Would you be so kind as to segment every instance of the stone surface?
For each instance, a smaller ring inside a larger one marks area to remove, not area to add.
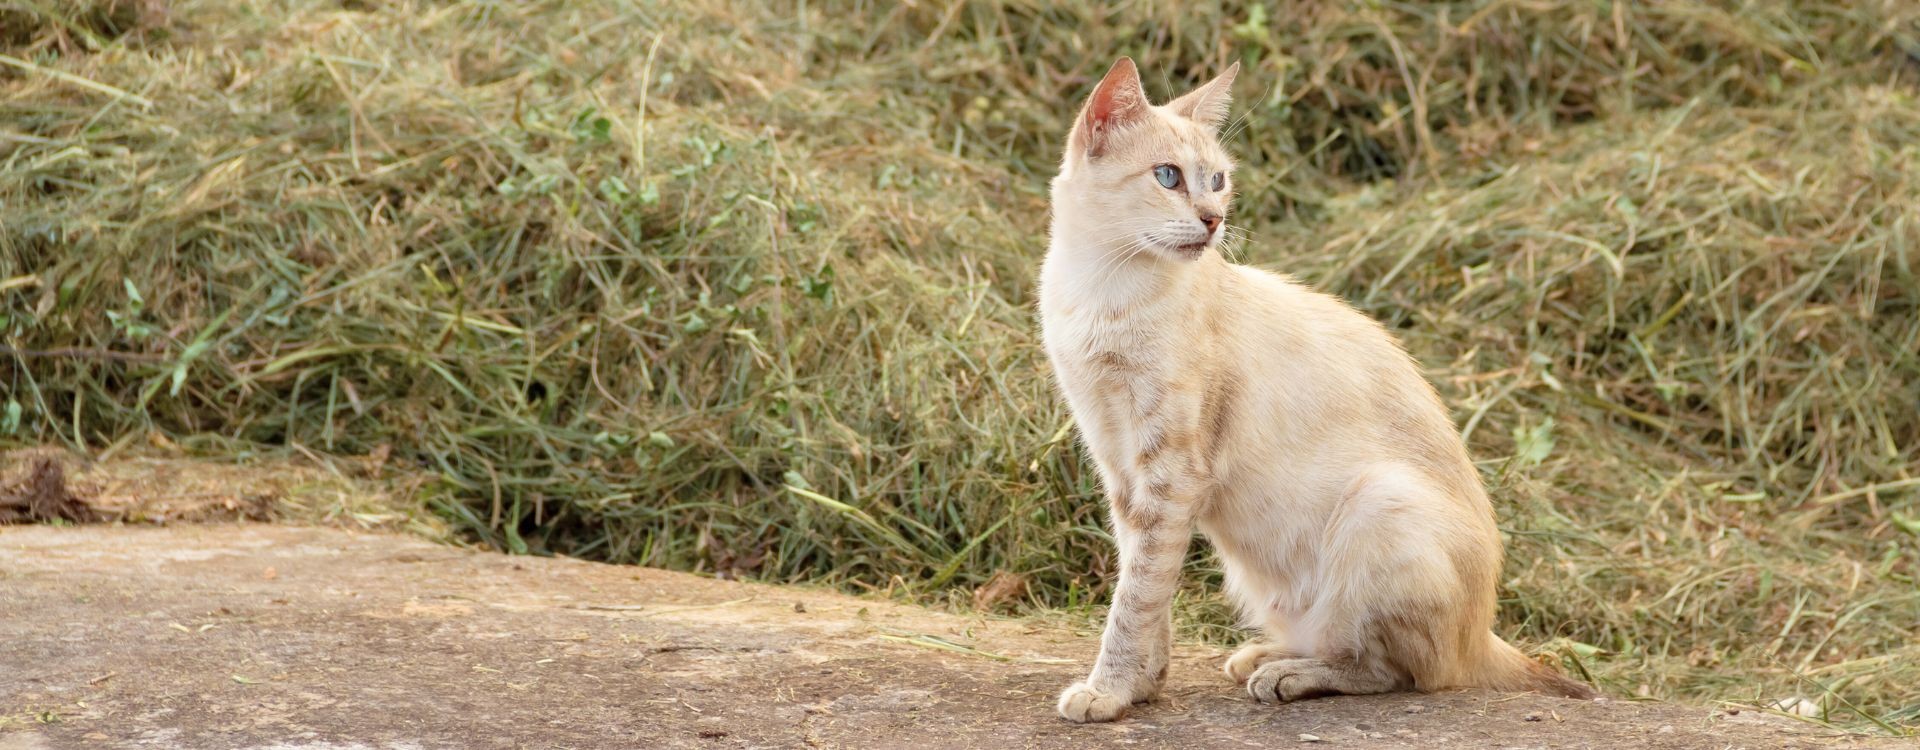
[[[170,527],[0,527],[0,750],[35,748],[822,748],[1281,747],[1452,748],[1755,748],[1912,747],[1909,741],[1843,735],[1752,711],[1465,692],[1319,699],[1278,707],[1258,706],[1219,672],[1224,653],[1194,646],[1180,649],[1165,698],[1112,725],[1075,726],[1055,717],[1056,692],[1083,673],[1098,646],[1093,636],[1024,621],[957,616],[816,590],[741,584],[657,570],[467,551],[405,537],[264,524]]]

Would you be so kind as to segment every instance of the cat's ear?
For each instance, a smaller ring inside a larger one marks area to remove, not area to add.
[[[1069,147],[1092,157],[1099,157],[1105,153],[1116,130],[1145,116],[1149,110],[1149,103],[1144,93],[1134,61],[1127,57],[1121,57],[1110,69],[1088,99],[1069,137]]]
[[[1217,133],[1229,115],[1231,99],[1231,85],[1239,70],[1239,63],[1235,62],[1224,72],[1207,83],[1165,105],[1167,110],[1207,126]]]

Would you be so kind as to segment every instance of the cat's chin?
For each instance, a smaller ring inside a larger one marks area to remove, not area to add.
[[[1177,258],[1187,261],[1194,261],[1199,259],[1207,249],[1208,245],[1205,241],[1168,247],[1169,251]]]
[[[1162,238],[1144,234],[1140,239],[1143,243],[1162,254],[1173,259],[1188,262],[1196,261],[1202,257],[1210,246],[1210,242],[1204,239],[1199,241],[1186,243],[1175,243]]]

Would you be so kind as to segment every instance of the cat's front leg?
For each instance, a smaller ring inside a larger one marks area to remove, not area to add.
[[[1131,704],[1155,698],[1166,677],[1171,648],[1171,604],[1191,535],[1190,505],[1162,495],[1134,500],[1125,495],[1109,496],[1121,566],[1120,576],[1102,637],[1100,654],[1088,679],[1064,690],[1057,709],[1064,718],[1080,723],[1111,721],[1120,717]]]

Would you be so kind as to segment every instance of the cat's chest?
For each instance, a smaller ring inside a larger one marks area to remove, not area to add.
[[[1117,313],[1111,310],[1091,307],[1077,310],[1057,310],[1042,319],[1049,355],[1065,386],[1073,390],[1158,389],[1171,372],[1177,371],[1180,355],[1177,345],[1177,331],[1142,320],[1140,316]]]
[[[1069,264],[1055,264],[1051,259],[1043,274],[1040,304],[1042,331],[1048,356],[1061,384],[1074,398],[1076,409],[1096,399],[1130,400],[1132,394],[1160,392],[1181,369],[1196,343],[1186,323],[1192,316],[1192,303],[1181,284],[1140,278],[1139,273],[1095,277],[1102,283],[1088,283],[1088,274],[1079,272]]]

